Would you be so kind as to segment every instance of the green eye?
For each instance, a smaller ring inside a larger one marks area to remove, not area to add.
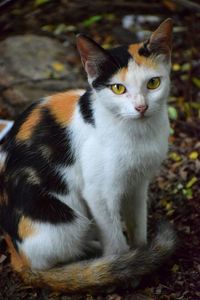
[[[120,95],[126,92],[126,89],[124,85],[120,84],[114,84],[110,86],[112,91],[116,94],[119,95]]]
[[[150,79],[147,84],[147,88],[150,89],[155,89],[159,87],[161,82],[161,81],[160,77],[154,77]]]

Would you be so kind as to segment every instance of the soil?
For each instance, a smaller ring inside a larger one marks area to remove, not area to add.
[[[74,46],[76,33],[84,31],[106,47],[122,43],[128,43],[145,35],[147,29],[152,30],[163,19],[170,16],[174,21],[174,41],[172,61],[172,82],[171,95],[169,101],[169,114],[171,122],[170,148],[168,158],[164,163],[158,175],[151,185],[150,192],[149,237],[155,230],[156,225],[165,218],[172,223],[177,233],[179,240],[179,244],[175,254],[161,269],[150,277],[144,278],[138,288],[135,290],[129,286],[122,286],[115,290],[103,290],[94,295],[70,295],[54,293],[46,289],[35,289],[29,286],[25,286],[18,276],[11,270],[9,258],[3,238],[1,238],[0,257],[0,300],[12,300],[25,299],[29,300],[38,299],[44,300],[51,299],[62,300],[75,299],[100,300],[104,299],[109,300],[150,300],[154,299],[167,300],[175,299],[192,300],[200,300],[200,186],[199,182],[200,166],[200,119],[200,71],[199,44],[200,36],[199,15],[200,7],[197,1],[192,3],[198,5],[194,7],[189,0],[189,6],[185,6],[184,1],[152,1],[148,3],[144,1],[137,2],[129,1],[97,2],[94,6],[86,0],[83,4],[79,0],[70,2],[63,0],[56,1],[50,0],[42,1],[16,1],[9,0],[0,2],[0,8],[3,12],[0,17],[1,39],[3,43],[8,38],[30,34],[48,37],[63,45],[68,45],[71,50],[66,54],[65,61],[60,61],[74,70],[81,87],[85,85],[81,65]],[[7,119],[15,118],[31,100],[26,100],[27,92],[25,88],[20,91],[10,78],[10,76],[20,79],[10,73],[12,69],[6,70],[0,67],[0,117]],[[56,87],[56,78],[47,78],[50,82],[45,91],[51,93],[61,89]],[[38,79],[37,83],[42,90],[44,87],[44,81]],[[31,78],[22,85],[30,84]],[[19,105],[12,99],[17,99]],[[62,66],[56,65],[57,70]]]

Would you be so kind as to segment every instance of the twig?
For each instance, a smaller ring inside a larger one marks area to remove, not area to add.
[[[174,2],[182,6],[191,10],[192,11],[200,12],[200,5],[191,1],[187,0],[171,0]]]
[[[0,8],[8,4],[14,0],[5,0],[1,3],[0,4]]]
[[[108,12],[114,11],[113,10],[113,9],[126,11],[128,10],[132,10],[132,12],[139,11],[148,11],[157,12],[162,13],[160,12],[166,13],[166,9],[163,8],[162,5],[155,3],[148,3],[128,1],[129,2],[121,1],[112,1],[114,2],[106,1],[96,1],[94,6],[93,4],[92,6],[90,1],[84,1],[78,2],[80,1],[75,2],[71,1],[67,4],[67,10],[71,12],[79,10],[84,13],[84,9],[86,9],[91,12],[94,11],[105,12],[105,8],[106,6]]]

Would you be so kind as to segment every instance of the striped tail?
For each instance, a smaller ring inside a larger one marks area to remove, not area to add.
[[[134,285],[134,279],[136,282],[143,276],[151,273],[157,269],[171,256],[175,249],[176,243],[176,238],[174,232],[169,224],[166,224],[161,226],[159,231],[151,243],[148,245],[122,255],[115,255],[73,263],[66,266],[58,267],[43,271],[32,270],[29,268],[22,265],[18,271],[26,283],[38,287],[42,287],[46,286],[56,291],[61,291],[69,293],[86,292],[97,290],[103,287],[116,285],[124,282],[131,281]]]

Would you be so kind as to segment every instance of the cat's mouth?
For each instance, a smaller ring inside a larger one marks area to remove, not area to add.
[[[126,120],[144,120],[150,117],[150,115],[145,113],[136,114],[134,113],[122,113],[124,114],[120,114],[117,116],[121,119]]]
[[[145,114],[145,111],[144,113],[140,113],[139,116],[140,119],[144,119],[149,117],[147,116],[149,115]]]

